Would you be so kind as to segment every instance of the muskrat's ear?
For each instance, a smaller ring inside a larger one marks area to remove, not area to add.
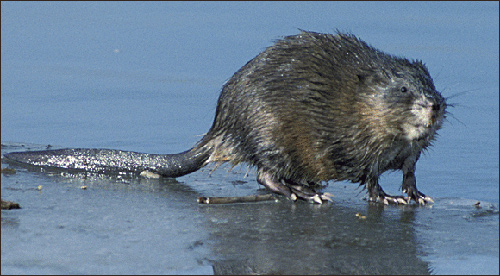
[[[357,75],[358,80],[359,84],[367,85],[367,86],[380,84],[384,79],[384,75],[380,72],[376,70],[370,69],[362,69]]]
[[[371,74],[367,74],[363,72],[364,73],[357,74],[359,84],[360,83],[365,83],[365,81],[369,78]]]

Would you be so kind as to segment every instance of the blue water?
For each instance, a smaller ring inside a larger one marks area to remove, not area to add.
[[[280,37],[298,33],[298,29],[332,33],[337,29],[355,34],[372,45],[389,53],[422,60],[426,63],[438,89],[454,105],[435,145],[417,163],[417,180],[420,190],[436,199],[435,207],[417,210],[412,224],[418,259],[427,263],[433,274],[499,274],[498,247],[499,154],[499,10],[496,2],[105,2],[1,2],[1,144],[10,142],[69,147],[99,147],[154,153],[180,152],[194,145],[211,125],[220,88],[240,67]],[[220,223],[219,211],[234,219],[239,213],[230,209],[198,209],[197,205],[177,202],[161,183],[115,188],[112,180],[76,180],[72,177],[54,177],[20,170],[15,176],[2,176],[2,199],[18,201],[23,207],[22,211],[2,211],[2,274],[53,273],[214,273],[207,260],[226,260],[240,249],[236,241],[243,228]],[[187,197],[199,194],[230,196],[255,193],[258,187],[253,176],[244,178],[247,169],[243,168],[234,175],[221,168],[209,178],[204,170],[178,180],[194,191],[173,194]],[[337,204],[330,209],[304,210],[303,219],[313,212],[335,216],[344,211],[340,203],[353,204],[353,211],[366,206],[358,190],[342,193],[343,183],[327,187],[336,193]],[[151,210],[132,212],[130,220],[136,223],[132,226],[119,219],[125,204],[143,197],[149,202]],[[381,184],[388,193],[399,194],[400,172],[382,176]],[[87,202],[82,200],[79,185],[83,181],[92,188],[84,195],[95,204],[90,215],[75,216]],[[179,233],[177,243],[157,237],[168,224]],[[281,227],[269,216],[256,231],[279,231]],[[187,222],[193,217],[201,220],[210,218],[207,223],[176,228],[171,221]],[[169,217],[159,214],[164,197],[169,199],[168,212],[180,212]],[[108,242],[82,246],[74,243],[95,238]],[[382,210],[379,218],[399,216],[399,210]],[[278,243],[282,250],[274,249],[272,257],[295,251]],[[256,207],[245,207],[243,212],[257,216],[263,212]],[[247,235],[259,244],[268,234],[253,236],[252,232]],[[108,259],[96,264],[92,255],[97,252]],[[263,248],[256,245],[254,254],[268,256]],[[478,200],[483,206],[484,213],[471,208]],[[56,202],[66,197],[71,199],[58,204],[45,202],[49,197]],[[287,206],[278,205],[273,212],[288,212]],[[54,206],[74,206],[73,211],[63,211]],[[42,198],[33,189],[43,183]],[[124,232],[127,249],[120,248]],[[140,268],[131,264],[133,259],[141,261]],[[260,262],[253,257],[244,256],[255,264]],[[106,223],[116,226],[118,230],[107,229]],[[65,230],[55,235],[54,230],[62,226]],[[74,253],[70,254],[63,248],[76,248]],[[202,241],[203,246],[193,246],[193,241]],[[320,230],[323,237],[332,231]],[[247,184],[236,185],[241,179]],[[147,223],[151,228],[138,227]],[[165,252],[185,252],[178,255]],[[327,273],[336,270],[318,270]]]

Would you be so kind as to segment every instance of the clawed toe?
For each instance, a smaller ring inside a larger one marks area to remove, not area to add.
[[[427,196],[419,196],[416,201],[417,202],[419,203],[417,204],[424,205],[428,203],[434,203],[433,199]]]
[[[427,203],[431,202],[429,203],[434,203],[434,200],[430,197],[426,196],[423,198]]]
[[[404,205],[408,204],[408,200],[404,198],[397,198],[397,203],[400,204],[404,204]]]
[[[325,193],[321,193],[321,199],[325,201],[326,199],[326,201],[333,202],[333,199],[331,199],[335,196],[333,194],[326,192]]]

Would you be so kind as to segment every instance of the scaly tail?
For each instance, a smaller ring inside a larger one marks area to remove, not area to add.
[[[102,149],[67,149],[36,151],[18,152],[5,154],[5,159],[31,165],[38,166],[84,171],[103,173],[112,173],[127,172],[140,173],[144,171],[148,171],[153,172],[165,177],[178,177],[195,171],[206,165],[209,155],[209,151],[202,147],[200,148],[194,147],[194,148],[178,154],[149,154],[116,150]]]

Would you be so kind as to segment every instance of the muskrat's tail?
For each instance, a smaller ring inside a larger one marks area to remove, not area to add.
[[[146,171],[153,172],[165,177],[178,177],[196,171],[205,165],[210,155],[208,150],[203,147],[195,147],[179,154],[149,154],[116,150],[102,149],[67,149],[36,151],[18,152],[5,154],[5,159],[25,164],[50,168],[59,168],[71,170],[85,171],[103,173],[114,173],[127,172],[140,173]]]

